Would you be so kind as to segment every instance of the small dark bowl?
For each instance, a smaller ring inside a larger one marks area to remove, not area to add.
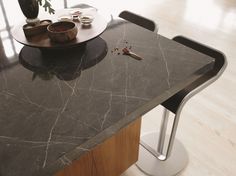
[[[76,38],[78,31],[78,29],[75,23],[67,21],[59,21],[61,22],[56,22],[49,25],[47,28],[49,38],[54,42],[63,43],[68,42]]]

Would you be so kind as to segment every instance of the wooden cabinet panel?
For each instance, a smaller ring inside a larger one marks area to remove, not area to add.
[[[138,119],[123,129],[122,129],[116,134],[99,145],[97,146],[89,152],[85,154],[78,160],[73,161],[71,165],[67,167],[55,174],[55,176],[118,176],[121,174],[129,167],[137,161],[138,157],[139,144],[140,136],[141,118]]]

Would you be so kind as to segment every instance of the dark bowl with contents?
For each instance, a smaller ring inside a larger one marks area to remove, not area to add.
[[[51,24],[47,27],[48,35],[51,40],[51,41],[55,42],[62,43],[68,42],[76,38],[78,31],[78,29],[75,23],[67,21],[59,21],[61,22],[56,22]]]

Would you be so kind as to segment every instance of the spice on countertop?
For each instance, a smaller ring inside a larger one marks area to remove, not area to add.
[[[124,48],[126,48],[130,50],[131,48],[132,50],[132,46],[127,44],[129,44],[129,42],[125,40],[123,42],[125,45],[126,46],[122,49],[121,49],[117,47],[113,48],[111,51],[112,54],[115,54],[120,55],[122,53],[119,51],[123,51]],[[124,52],[123,53],[124,55]]]

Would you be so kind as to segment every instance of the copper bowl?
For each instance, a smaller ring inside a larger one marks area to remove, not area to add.
[[[51,40],[51,41],[55,42],[62,43],[68,42],[76,38],[78,31],[78,29],[75,23],[74,22],[66,21],[59,21],[61,22],[56,22],[51,24],[47,27],[48,35]]]

